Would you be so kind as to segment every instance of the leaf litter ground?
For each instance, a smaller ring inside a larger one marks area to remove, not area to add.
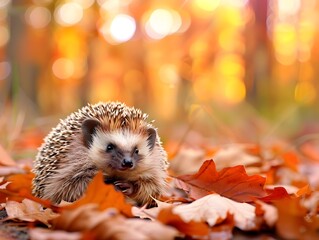
[[[230,144],[198,149],[183,147],[170,158],[171,163],[169,185],[167,193],[157,200],[158,207],[148,208],[139,208],[126,202],[122,194],[114,190],[113,185],[104,185],[101,173],[94,178],[83,197],[74,203],[55,206],[48,201],[36,198],[31,193],[31,181],[33,176],[27,164],[17,164],[2,146],[0,150],[0,168],[1,182],[0,186],[1,218],[0,236],[5,239],[165,239],[183,238],[192,239],[271,239],[275,238],[288,239],[318,239],[319,220],[318,215],[319,189],[318,168],[319,151],[315,144],[308,141],[293,148],[287,143],[274,143],[266,145],[252,144]]]

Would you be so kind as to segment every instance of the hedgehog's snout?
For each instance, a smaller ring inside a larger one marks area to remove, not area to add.
[[[124,170],[133,168],[134,166],[133,160],[130,158],[127,157],[123,159],[121,163],[121,168]]]

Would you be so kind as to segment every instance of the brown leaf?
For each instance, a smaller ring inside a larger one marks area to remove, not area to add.
[[[245,171],[244,167],[240,165],[240,166],[231,167],[223,169],[217,173],[216,167],[213,160],[206,160],[197,173],[193,175],[187,175],[181,176],[176,179],[176,186],[182,189],[188,193],[190,198],[197,199],[203,197],[212,193],[217,193],[225,197],[241,202],[249,202],[253,200],[258,197],[264,197],[266,193],[263,188],[266,179],[258,175],[248,176]]]
[[[92,239],[152,239],[156,240],[167,239],[173,239],[178,235],[178,231],[175,229],[157,222],[152,222],[139,219],[128,219],[121,215],[114,209],[107,209],[101,212],[96,204],[86,204],[72,210],[64,210],[61,216],[53,220],[54,229],[79,232],[89,232]]]
[[[132,216],[132,212],[131,210],[132,206],[125,201],[125,197],[122,193],[115,190],[114,186],[109,184],[105,184],[102,172],[99,172],[93,179],[90,183],[83,197],[71,204],[62,208],[67,209],[75,209],[83,205],[90,203],[97,204],[100,210],[103,210],[109,208],[115,208],[119,210],[119,211],[127,216]]]
[[[59,215],[55,213],[49,208],[43,209],[41,205],[40,204],[30,200],[26,199],[24,199],[21,203],[13,201],[9,201],[5,204],[5,208],[9,219],[18,219],[24,221],[30,222],[39,221],[47,225],[47,226],[51,225],[47,222],[57,217]]]

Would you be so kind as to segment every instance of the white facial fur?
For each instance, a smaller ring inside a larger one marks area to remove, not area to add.
[[[150,154],[150,150],[148,146],[147,136],[144,136],[140,134],[129,132],[131,131],[125,130],[127,131],[121,131],[107,132],[97,131],[93,138],[93,142],[91,146],[90,151],[91,160],[96,164],[98,168],[102,169],[105,168],[106,164],[104,157],[103,157],[105,153],[107,145],[111,143],[115,145],[119,148],[124,152],[132,152],[135,147],[137,147],[139,151],[139,155],[141,155],[147,158]]]

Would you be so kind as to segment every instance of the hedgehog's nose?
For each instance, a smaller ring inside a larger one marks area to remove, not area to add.
[[[121,164],[122,168],[127,169],[132,168],[133,167],[133,163],[131,159],[127,158],[124,158]]]

